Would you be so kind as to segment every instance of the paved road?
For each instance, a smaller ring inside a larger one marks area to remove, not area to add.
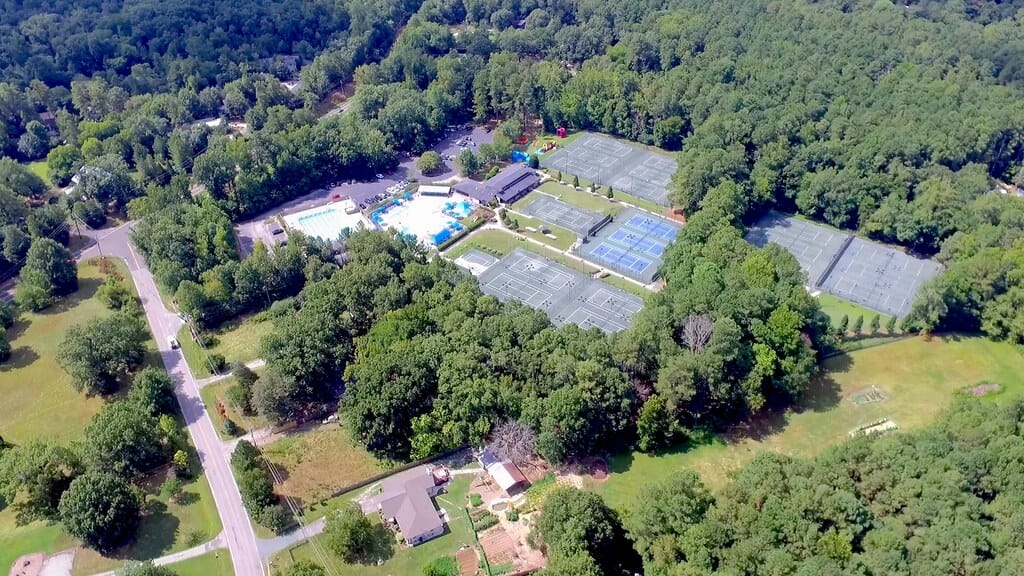
[[[152,275],[130,244],[130,226],[126,225],[109,231],[100,231],[93,236],[98,242],[81,253],[80,260],[95,257],[102,251],[103,255],[118,257],[125,261],[138,289],[145,313],[167,372],[175,383],[175,393],[211,488],[223,527],[222,538],[231,555],[236,576],[262,576],[266,573],[257,547],[255,534],[243,504],[225,452],[208,414],[201,400],[197,384],[180,351],[170,349],[168,337],[177,334],[182,324],[178,316],[164,307]]]

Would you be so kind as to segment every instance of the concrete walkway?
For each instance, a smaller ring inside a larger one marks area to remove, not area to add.
[[[223,374],[213,376],[203,379],[197,380],[196,383],[200,389],[208,385],[230,378],[232,375],[230,371]],[[264,367],[267,362],[263,359],[257,359],[246,363],[246,365],[249,369],[254,370]]]
[[[163,566],[198,557],[213,551],[226,548],[222,533],[212,540],[198,546],[152,560],[155,565]],[[112,571],[93,575],[96,576],[115,576],[116,571]]]
[[[265,563],[274,555],[281,551],[321,534],[324,530],[326,520],[322,518],[287,534],[268,539],[257,538],[257,546],[261,557]]]

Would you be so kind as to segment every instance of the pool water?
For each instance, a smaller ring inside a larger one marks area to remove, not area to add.
[[[318,237],[327,240],[337,239],[342,232],[350,228],[345,221],[344,213],[333,209],[328,209],[311,214],[298,218],[298,222],[300,226],[307,235]]]

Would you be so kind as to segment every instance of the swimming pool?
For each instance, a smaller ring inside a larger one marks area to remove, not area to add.
[[[285,221],[290,228],[299,230],[308,235],[329,241],[335,240],[346,230],[351,230],[366,226],[367,222],[358,212],[348,213],[354,207],[349,205],[351,201],[344,201],[311,209],[284,217]]]

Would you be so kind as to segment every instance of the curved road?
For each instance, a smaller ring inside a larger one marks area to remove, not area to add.
[[[145,313],[167,372],[175,384],[175,393],[213,494],[223,527],[222,540],[230,552],[236,576],[266,576],[254,532],[243,503],[225,451],[201,399],[196,381],[179,350],[171,350],[167,337],[177,334],[183,323],[177,315],[164,307],[152,275],[142,258],[136,254],[130,243],[131,223],[109,230],[90,231],[89,234],[97,243],[81,252],[79,259],[89,259],[100,255],[116,257],[125,261],[138,290]]]

